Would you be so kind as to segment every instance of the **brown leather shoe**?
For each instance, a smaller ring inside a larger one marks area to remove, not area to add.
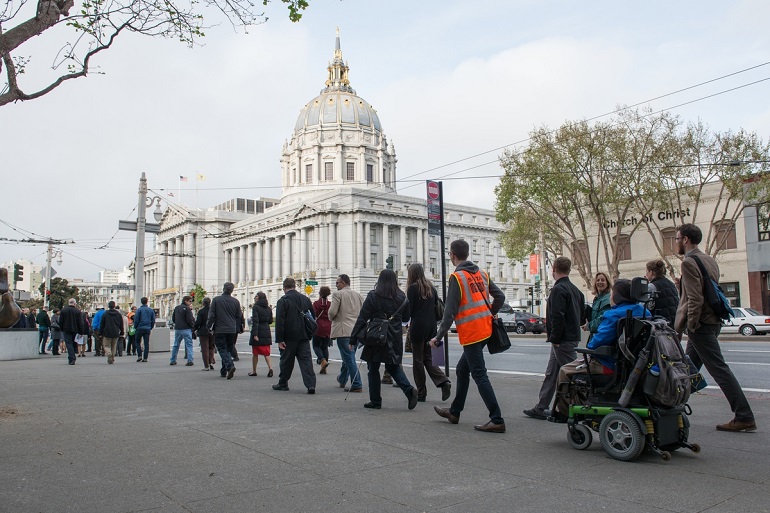
[[[434,405],[434,411],[440,416],[448,420],[452,424],[458,424],[460,418],[452,414],[448,408],[440,408]]]
[[[474,428],[476,430],[485,432],[502,433],[506,432],[505,424],[495,424],[490,421],[485,424],[481,425],[475,425]]]
[[[735,432],[745,432],[754,431],[757,429],[755,421],[740,421],[733,419],[727,423],[718,425],[717,424],[716,429],[720,431]]]

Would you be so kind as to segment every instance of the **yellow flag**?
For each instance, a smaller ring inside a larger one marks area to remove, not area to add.
[[[197,181],[204,181],[206,180],[206,176],[202,174],[197,174]]]

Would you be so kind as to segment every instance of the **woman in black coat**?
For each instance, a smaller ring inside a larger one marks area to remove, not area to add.
[[[201,352],[204,366],[203,371],[209,371],[214,369],[215,357],[215,346],[212,333],[207,326],[207,321],[211,303],[211,298],[204,297],[202,305],[204,306],[198,311],[193,328],[200,341]],[[141,360],[140,356],[137,361]]]
[[[646,267],[646,277],[653,286],[657,294],[652,303],[647,306],[653,315],[665,318],[670,326],[673,328],[680,297],[676,285],[666,277],[666,266],[663,260],[658,259],[647,262]]]
[[[403,316],[409,318],[409,336],[412,344],[413,364],[413,374],[418,394],[418,401],[425,401],[427,393],[426,384],[426,370],[435,386],[442,389],[442,400],[447,400],[451,393],[451,382],[438,366],[433,365],[431,349],[428,343],[437,334],[436,304],[438,300],[438,294],[435,288],[426,278],[422,264],[413,262],[408,268],[407,283],[408,313]]]
[[[365,345],[360,358],[368,363],[368,377],[370,401],[363,406],[367,408],[380,409],[382,403],[379,367],[382,362],[386,369],[408,398],[408,409],[413,409],[417,402],[417,389],[411,385],[401,366],[403,351],[402,328],[402,317],[406,308],[404,304],[406,296],[398,287],[397,278],[393,270],[383,269],[380,274],[374,290],[369,292],[364,302],[351,334],[351,340],[365,341],[364,335],[367,321],[374,318],[390,318],[386,344],[382,346]]]
[[[258,292],[255,298],[255,303],[252,309],[252,327],[249,342],[252,347],[252,371],[248,376],[257,376],[257,365],[259,355],[262,355],[269,369],[267,377],[273,377],[273,371],[270,357],[271,351],[272,337],[270,325],[273,321],[273,313],[268,303],[266,294],[262,292]]]

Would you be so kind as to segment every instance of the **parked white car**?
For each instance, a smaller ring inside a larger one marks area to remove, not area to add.
[[[760,334],[764,335],[770,331],[770,316],[766,316],[755,310],[750,308],[734,307],[733,311],[736,316],[728,321],[723,321],[722,333],[739,333],[745,336]]]

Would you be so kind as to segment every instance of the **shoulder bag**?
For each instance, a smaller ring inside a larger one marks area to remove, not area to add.
[[[502,320],[493,314],[492,323],[492,332],[487,342],[487,348],[490,354],[495,354],[503,352],[507,350],[511,347],[511,342]],[[482,290],[482,296],[491,314],[492,313],[491,306],[488,301],[486,295]]]
[[[392,319],[408,304],[408,298],[405,297],[404,301],[394,313],[389,317],[375,317],[367,321],[365,328],[363,344],[366,346],[383,347],[387,345],[388,332]]]
[[[304,312],[294,303],[288,299],[285,300],[288,301],[298,310],[303,317],[303,325],[305,334],[308,340],[312,340],[318,328],[317,323],[313,315],[309,310]]]

